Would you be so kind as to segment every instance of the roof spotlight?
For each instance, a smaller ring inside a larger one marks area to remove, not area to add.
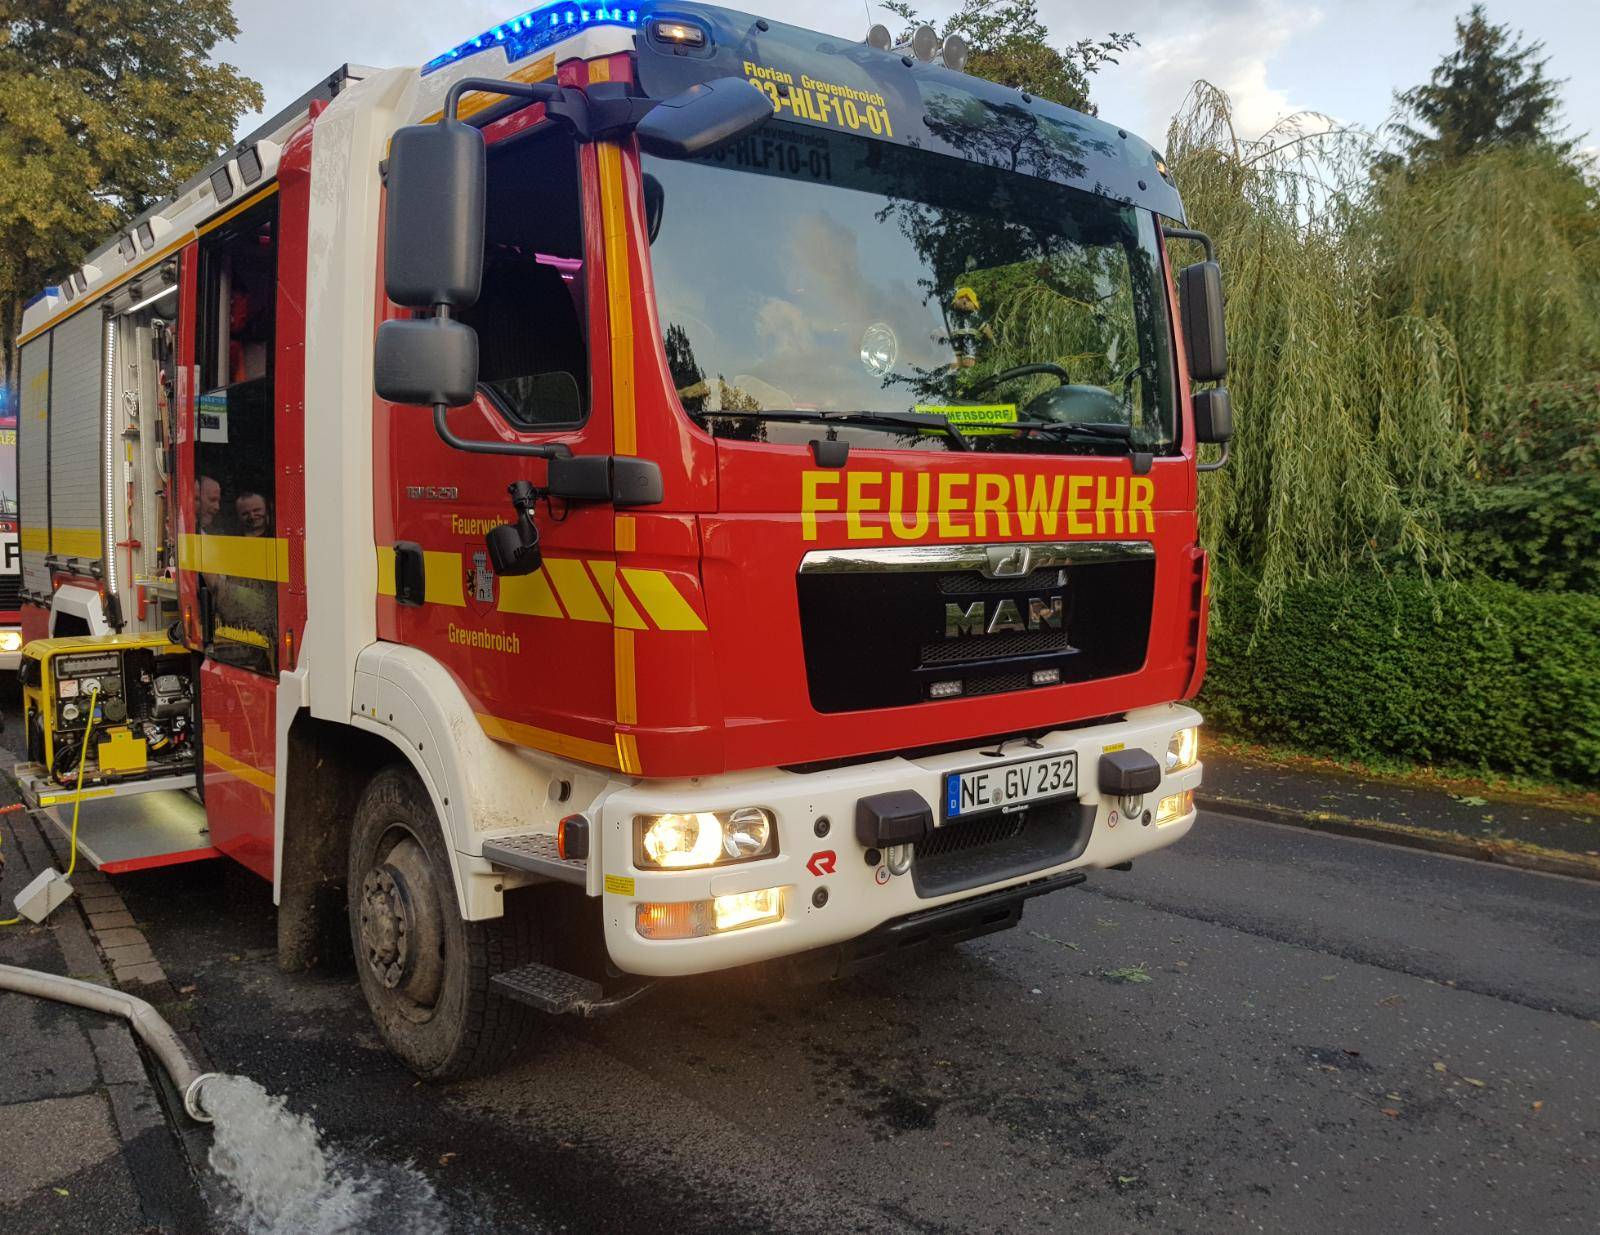
[[[918,28],[913,34],[910,45],[912,53],[916,59],[925,63],[932,61],[940,46],[940,39],[932,26],[925,25]]]
[[[941,50],[940,58],[945,67],[955,71],[962,71],[970,56],[970,48],[966,41],[956,34],[951,34],[945,38]]]
[[[889,29],[881,23],[872,25],[866,37],[866,43],[873,48],[884,51],[889,50],[893,45],[893,37]]]

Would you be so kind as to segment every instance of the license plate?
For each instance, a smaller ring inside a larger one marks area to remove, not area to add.
[[[1005,764],[946,774],[944,789],[944,819],[949,820],[963,816],[1077,793],[1077,752],[1066,752]]]

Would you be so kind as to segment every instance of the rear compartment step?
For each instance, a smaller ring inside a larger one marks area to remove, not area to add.
[[[221,852],[212,846],[204,808],[193,792],[196,778],[191,770],[179,775],[85,785],[79,810],[78,850],[94,867],[109,874],[127,873],[219,857]],[[50,779],[39,764],[19,764],[12,770],[29,810],[69,839],[76,787],[63,787]]]
[[[587,881],[587,863],[580,859],[562,859],[559,854],[554,833],[530,833],[495,837],[483,842],[483,857],[493,863],[506,868],[537,874],[582,886]]]
[[[607,1015],[630,1004],[654,987],[655,982],[641,981],[608,995],[600,983],[545,965],[536,963],[495,975],[491,980],[492,984],[508,997],[547,1013],[557,1015],[567,1014],[590,1018]]]

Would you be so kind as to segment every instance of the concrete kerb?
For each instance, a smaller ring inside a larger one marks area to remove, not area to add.
[[[1202,789],[1195,795],[1200,808],[1248,819],[1304,828],[1325,833],[1360,838],[1543,873],[1554,874],[1600,882],[1600,858],[1545,849],[1535,846],[1488,839],[1484,840],[1466,839],[1459,835],[1412,825],[1319,812],[1298,811],[1248,800],[1209,794]]]
[[[181,1096],[173,1091],[159,1068],[148,1068],[132,1031],[118,1020],[85,1014],[84,1026],[111,1108],[118,1136],[144,1212],[161,1230],[198,1231],[209,1229],[210,1223],[194,1167],[194,1147],[181,1140],[184,1120]],[[71,976],[106,986],[129,985],[120,974],[114,983],[85,919],[81,892],[110,894],[110,884],[97,870],[74,871],[73,882],[80,893],[47,920]],[[65,868],[65,845],[27,814],[9,815],[18,846],[31,869]],[[136,990],[143,998],[155,993],[146,988]],[[166,977],[152,964],[162,985]]]

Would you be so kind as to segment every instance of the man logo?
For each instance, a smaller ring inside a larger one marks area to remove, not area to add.
[[[998,601],[990,614],[986,601],[979,600],[966,607],[953,603],[945,604],[945,638],[958,638],[966,636],[1037,632],[1048,629],[1059,631],[1064,629],[1064,598],[1060,595],[1026,599],[1026,619],[1017,601],[1009,598]]]

